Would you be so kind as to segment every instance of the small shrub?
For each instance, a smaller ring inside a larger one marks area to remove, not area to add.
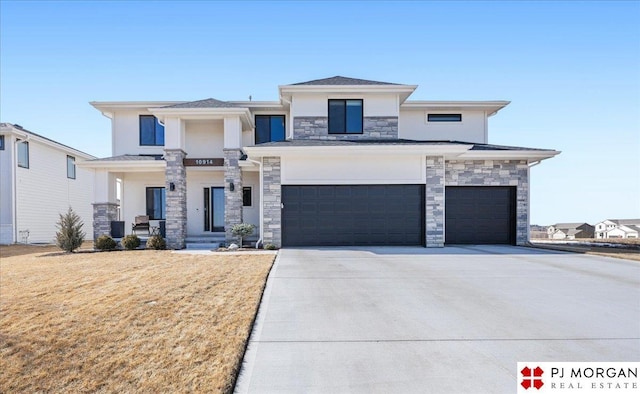
[[[268,243],[270,244],[264,244],[264,249],[269,250],[276,250],[278,249],[276,245]]]
[[[147,249],[162,250],[166,249],[166,242],[162,236],[160,235],[155,235],[150,237],[147,241],[146,246]]]
[[[58,230],[56,233],[56,245],[66,252],[73,252],[75,249],[79,248],[84,240],[85,234],[82,230],[83,223],[79,215],[73,211],[70,206],[68,210],[65,214],[59,214],[59,220],[56,226]]]
[[[97,238],[97,239],[95,243],[95,248],[101,251],[111,251],[116,249],[117,243],[115,240],[108,235],[102,235]]]
[[[232,234],[238,237],[239,239],[239,246],[242,247],[243,245],[243,238],[252,234],[253,234],[256,225],[244,223],[240,223],[233,226],[231,230]]]
[[[141,242],[140,238],[136,235],[135,234],[131,234],[126,236],[122,239],[121,243],[125,249],[130,250],[136,249],[140,246]]]

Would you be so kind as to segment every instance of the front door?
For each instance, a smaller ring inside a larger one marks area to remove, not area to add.
[[[225,204],[224,187],[208,187],[204,189],[204,230],[214,232],[224,232],[224,218]]]

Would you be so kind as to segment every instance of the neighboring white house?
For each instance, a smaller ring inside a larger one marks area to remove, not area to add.
[[[9,123],[0,123],[0,244],[9,244],[18,242],[39,243],[49,243],[54,241],[59,214],[66,212],[70,206],[79,214],[84,223],[84,228],[89,240],[93,232],[91,202],[93,194],[94,174],[92,169],[81,169],[76,164],[95,157]]]
[[[557,223],[547,228],[547,234],[549,239],[563,240],[564,239],[572,240],[577,239],[589,239],[594,237],[594,226],[590,225],[587,223]]]
[[[529,167],[560,152],[555,150],[489,145],[488,119],[510,103],[505,101],[408,101],[417,86],[338,77],[279,86],[277,100],[269,102],[204,100],[195,101],[95,102],[90,103],[112,121],[112,157],[87,161],[81,166],[96,170],[94,205],[94,237],[110,232],[112,222],[123,221],[128,234],[136,216],[149,215],[153,227],[165,227],[169,247],[179,249],[187,243],[206,239],[232,242],[231,226],[243,222],[257,225],[259,243],[278,246],[321,245],[420,245],[431,247],[460,243],[483,243],[526,244],[529,237]]]
[[[599,239],[620,238],[640,238],[640,219],[607,219],[596,224],[595,229],[595,237]]]

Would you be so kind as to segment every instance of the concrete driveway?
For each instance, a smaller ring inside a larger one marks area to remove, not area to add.
[[[271,273],[236,388],[239,393],[511,393],[517,391],[517,361],[640,361],[640,264],[626,260],[504,246],[472,246],[437,249],[411,248],[360,248],[282,249]]]

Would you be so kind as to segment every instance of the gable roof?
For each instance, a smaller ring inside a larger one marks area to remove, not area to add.
[[[209,98],[201,100],[187,102],[166,106],[161,108],[230,108],[237,107],[236,105],[231,103],[219,100],[212,98]]]
[[[355,85],[398,85],[400,84],[393,83],[376,81],[360,79],[341,76],[334,76],[332,77],[291,84],[292,85],[321,85],[325,86],[330,85],[338,85],[342,86]]]
[[[95,159],[95,156],[92,155],[49,138],[31,131],[24,128],[18,124],[6,123],[2,122],[4,123],[0,123],[0,127],[10,132],[18,134],[25,133],[32,136],[37,138],[51,146],[55,146],[59,149],[74,152],[74,154],[79,154],[86,159]]]
[[[587,223],[583,222],[581,223],[558,223],[552,226],[553,227],[557,229],[577,229],[582,226],[585,225],[592,227],[592,226]]]

